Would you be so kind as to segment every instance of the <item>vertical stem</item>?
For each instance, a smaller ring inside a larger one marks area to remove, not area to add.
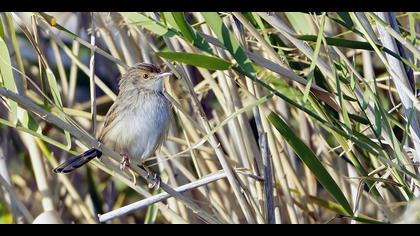
[[[27,87],[27,81],[25,77],[23,76],[25,73],[25,71],[22,58],[19,47],[18,41],[16,35],[16,30],[15,30],[12,18],[12,14],[9,12],[5,12],[7,13],[4,13],[6,19],[8,31],[9,31],[10,40],[13,46],[14,52],[15,50],[16,59],[18,66],[20,72],[22,72],[21,76],[21,80],[23,84],[23,86],[22,87],[26,89]]]
[[[42,197],[42,206],[45,211],[50,211],[54,210],[54,206],[50,189],[50,185],[48,182],[45,169],[44,163],[40,152],[34,139],[30,134],[20,131],[19,134],[22,140],[28,151],[32,165],[34,174],[38,189]]]
[[[271,157],[268,146],[267,134],[263,133],[260,137],[260,145],[262,157],[262,161],[264,166],[264,184],[265,196],[266,218],[268,223],[270,224],[274,224],[275,222],[275,214],[274,210],[275,208],[273,191],[273,187],[272,168]]]
[[[90,86],[91,106],[92,127],[92,132],[93,136],[96,136],[96,131],[97,127],[96,116],[97,112],[96,105],[96,101],[95,80],[95,52],[94,48],[96,47],[95,44],[95,35],[96,37],[95,27],[94,14],[92,11],[91,16],[91,42],[90,42],[92,46],[91,50],[90,63]]]
[[[389,71],[397,89],[406,114],[407,120],[410,116],[413,111],[414,114],[410,124],[410,130],[412,135],[412,139],[416,150],[415,155],[416,162],[420,162],[420,131],[419,112],[415,109],[413,105],[413,101],[407,96],[405,90],[403,89],[413,91],[414,89],[412,85],[406,70],[404,66],[401,61],[394,57],[386,53],[386,58],[389,64]],[[386,31],[384,26],[377,22],[378,31],[383,45],[395,53],[399,55],[404,56],[400,51],[396,40]],[[379,12],[378,15],[380,19],[391,25],[391,27],[395,27],[395,31],[399,32],[398,26],[393,25],[393,20],[395,20],[395,15],[392,13]]]
[[[80,195],[77,191],[75,187],[71,182],[69,176],[65,175],[59,175],[58,177],[61,182],[66,189],[68,194],[73,200],[75,205],[86,219],[87,223],[92,224],[96,223],[96,221],[93,215],[89,210],[89,209],[82,199]],[[56,166],[59,164],[53,155],[42,140],[38,139],[36,139],[36,144],[37,142],[38,147],[42,153],[46,158],[50,165],[51,166]]]
[[[50,41],[50,44],[52,49],[54,53],[55,58],[57,62],[56,64],[57,66],[60,77],[62,91],[64,99],[65,106],[67,106],[68,102],[68,97],[69,87],[68,80],[63,63],[61,56],[61,53],[56,42],[52,41]]]
[[[276,144],[276,138],[271,125],[265,117],[267,116],[262,116],[261,122],[262,126],[266,133],[268,142],[268,146],[270,150],[273,155],[273,165],[276,172],[276,180],[280,184],[282,192],[283,192],[286,205],[286,211],[292,224],[296,224],[299,223],[296,210],[290,190],[291,184],[289,180],[291,176],[286,174],[285,167],[285,163],[288,162],[286,154],[280,151]],[[263,92],[261,88],[256,87],[256,96],[259,97],[263,96]],[[258,107],[260,114],[265,114],[263,105]],[[285,147],[285,144],[282,145]]]
[[[47,88],[47,84],[43,71],[43,66],[42,59],[40,54],[37,54],[38,60],[39,75],[41,83],[41,88],[43,93],[44,92],[45,93]],[[40,45],[39,41],[38,28],[36,18],[34,15],[30,18],[32,19],[32,23],[33,37],[36,44]],[[44,97],[44,104],[46,105],[48,104],[47,99],[46,101]]]
[[[75,92],[77,83],[77,79],[78,67],[75,61],[73,60],[72,60],[70,68],[69,83],[69,89],[67,98],[68,102],[68,106],[70,107],[74,104],[75,96]],[[73,55],[78,56],[80,47],[80,43],[77,41],[73,41],[72,47],[72,51]]]

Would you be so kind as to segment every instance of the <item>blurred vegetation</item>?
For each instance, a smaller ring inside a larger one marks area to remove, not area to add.
[[[419,196],[420,124],[418,95],[420,14],[412,12],[386,13],[359,12],[279,13],[234,12],[208,13],[155,12],[105,13],[0,13],[0,223],[71,223],[100,223],[98,216],[144,199],[149,200],[166,191],[173,197],[150,203],[143,201],[140,209],[108,219],[108,223],[374,223],[420,222],[418,204],[408,204]],[[134,186],[129,174],[119,171],[115,156],[105,156],[68,175],[56,175],[51,170],[60,162],[96,145],[93,124],[100,123],[118,93],[118,80],[127,68],[137,62],[149,62],[174,73],[175,79],[165,81],[165,94],[173,104],[173,123],[167,141],[147,165],[157,171],[168,186],[161,189],[149,189],[141,173],[134,167],[138,181]],[[188,184],[183,195],[176,195],[171,189]]]

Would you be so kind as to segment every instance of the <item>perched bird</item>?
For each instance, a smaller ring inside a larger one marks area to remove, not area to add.
[[[171,105],[163,94],[163,78],[172,74],[170,73],[163,73],[154,65],[146,63],[138,63],[128,69],[119,82],[119,93],[116,100],[107,113],[105,119],[103,126],[98,135],[98,140],[103,144],[112,149],[123,157],[121,164],[121,170],[130,165],[130,159],[143,163],[147,158],[151,157],[160,146],[166,138],[170,123]],[[93,148],[80,155],[73,157],[61,164],[53,170],[56,173],[68,173],[80,167],[96,157],[100,158],[102,154],[98,149]],[[144,166],[149,175],[151,172]]]

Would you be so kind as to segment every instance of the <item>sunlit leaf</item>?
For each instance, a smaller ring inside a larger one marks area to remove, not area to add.
[[[191,53],[177,52],[157,52],[156,55],[169,60],[174,61],[180,62],[185,64],[206,68],[212,70],[227,70],[231,67],[231,63],[223,59],[217,57],[198,54]]]

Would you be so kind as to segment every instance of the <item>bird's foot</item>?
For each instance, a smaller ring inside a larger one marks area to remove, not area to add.
[[[123,171],[128,167],[130,166],[130,160],[128,156],[126,154],[122,153],[123,154],[119,154],[122,156],[122,160],[120,164],[120,170]],[[131,169],[128,169],[132,177],[133,185],[136,185],[137,181],[136,177],[134,173]]]
[[[157,187],[157,189],[159,189],[161,184],[161,179],[157,174],[152,171],[144,164],[143,163],[143,168],[146,170],[147,174],[147,178],[149,181],[149,183],[148,187],[151,188]]]
[[[125,154],[119,154],[123,157],[122,158],[120,165],[120,170],[123,171],[128,167],[130,166],[130,161],[129,157]]]
[[[161,184],[161,178],[155,173],[148,171],[147,177],[150,181],[150,182],[148,186],[149,188],[153,188],[156,187],[156,189],[159,189]]]

